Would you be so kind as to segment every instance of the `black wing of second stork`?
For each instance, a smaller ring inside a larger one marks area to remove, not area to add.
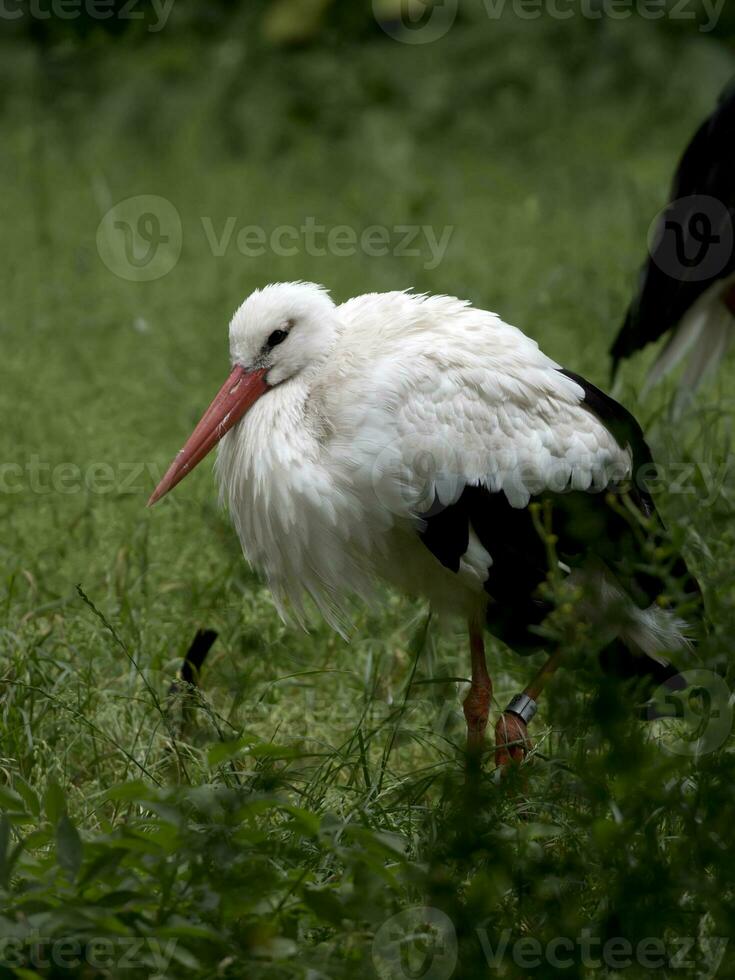
[[[704,122],[685,151],[674,178],[669,207],[663,214],[656,232],[652,252],[641,271],[638,291],[610,351],[613,362],[613,378],[621,361],[656,340],[675,327],[690,308],[716,281],[729,277],[735,270],[735,249],[726,247],[732,240],[732,223],[735,218],[735,80],[725,90],[714,113]],[[718,250],[724,246],[724,266],[715,252],[707,253],[708,248]],[[708,263],[713,260],[716,271],[708,274]],[[707,205],[703,198],[715,199]]]

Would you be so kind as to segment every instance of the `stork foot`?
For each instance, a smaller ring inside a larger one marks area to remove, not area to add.
[[[503,769],[512,763],[520,764],[533,746],[528,736],[527,723],[518,715],[506,710],[501,716],[495,727],[495,738],[496,742],[495,759],[496,766]]]

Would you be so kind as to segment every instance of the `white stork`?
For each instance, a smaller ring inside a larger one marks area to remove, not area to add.
[[[348,628],[352,597],[370,598],[376,579],[383,579],[406,594],[428,598],[436,610],[463,617],[469,628],[472,676],[464,706],[471,757],[480,755],[493,691],[483,652],[485,627],[521,653],[537,652],[544,643],[534,630],[551,608],[537,590],[548,574],[547,545],[538,534],[528,506],[532,500],[551,500],[560,567],[571,581],[591,583],[595,600],[584,614],[612,633],[603,645],[618,668],[671,676],[663,654],[689,645],[687,625],[658,602],[664,583],[637,566],[641,538],[600,491],[618,488],[651,459],[636,421],[617,403],[543,354],[535,342],[497,316],[452,297],[395,292],[363,295],[337,306],[323,287],[306,283],[272,284],[250,295],[229,324],[232,372],[150,499],[152,505],[170,490],[219,443],[216,476],[247,558],[266,578],[280,612],[304,622],[306,598],[313,602],[332,626],[343,632]],[[498,763],[522,756],[540,688],[560,657],[558,650],[523,694],[516,696],[498,723]],[[646,518],[654,512],[649,493],[633,481],[626,498]],[[687,575],[683,562],[676,558],[675,573]]]

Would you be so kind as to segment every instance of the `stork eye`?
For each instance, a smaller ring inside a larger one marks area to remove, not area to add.
[[[268,348],[273,348],[283,342],[288,336],[288,332],[284,330],[276,330],[268,337],[267,344]]]

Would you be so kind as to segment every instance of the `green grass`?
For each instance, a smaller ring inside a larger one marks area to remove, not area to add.
[[[607,350],[631,294],[649,223],[664,201],[675,157],[733,69],[733,56],[714,39],[643,23],[487,22],[470,12],[440,44],[410,47],[377,35],[360,43],[280,51],[246,30],[204,40],[163,34],[140,45],[93,43],[82,57],[71,46],[44,57],[19,44],[3,44],[0,80],[17,88],[2,104],[0,228],[7,244],[0,277],[2,472],[14,492],[0,492],[0,725],[0,931],[9,975],[99,976],[88,953],[94,936],[118,942],[112,976],[374,977],[373,939],[390,916],[417,904],[448,914],[459,938],[458,978],[550,976],[557,970],[505,956],[496,970],[487,965],[482,939],[495,950],[505,934],[547,942],[557,936],[661,940],[671,955],[685,936],[697,942],[668,976],[706,976],[716,938],[732,934],[733,744],[698,759],[666,752],[667,739],[634,720],[623,691],[605,686],[584,658],[556,678],[533,729],[538,745],[532,765],[500,784],[489,765],[477,785],[463,783],[460,679],[469,673],[464,639],[454,626],[427,625],[426,609],[386,592],[375,610],[361,610],[349,645],[316,621],[308,635],[283,626],[217,505],[208,463],[153,512],[145,509],[147,494],[225,374],[227,317],[251,289],[268,281],[303,278],[325,283],[339,300],[360,292],[406,287],[457,294],[496,311],[531,334],[559,361],[604,386]],[[729,672],[735,575],[730,458],[732,360],[676,429],[666,420],[667,391],[637,403],[647,354],[625,369],[621,398],[639,414],[663,463],[698,465],[694,494],[662,493],[661,508],[702,578],[713,626],[696,666]],[[272,228],[313,217],[326,226],[425,224],[455,229],[445,259],[432,271],[416,257],[212,255],[200,217]],[[96,253],[96,226],[111,204],[138,193],[165,196],[180,213],[184,229],[181,259],[164,279],[138,284],[111,275]],[[200,626],[219,632],[192,709],[168,693],[183,655]],[[85,943],[86,966],[50,969],[29,951],[32,937]],[[491,646],[498,710],[536,665]],[[118,960],[125,941],[145,939],[128,970]],[[704,506],[706,465],[720,478],[713,501]],[[567,976],[602,975],[577,957]],[[9,939],[18,939],[25,958],[10,959]],[[735,975],[725,955],[717,976]],[[651,975],[638,964],[626,976]]]

